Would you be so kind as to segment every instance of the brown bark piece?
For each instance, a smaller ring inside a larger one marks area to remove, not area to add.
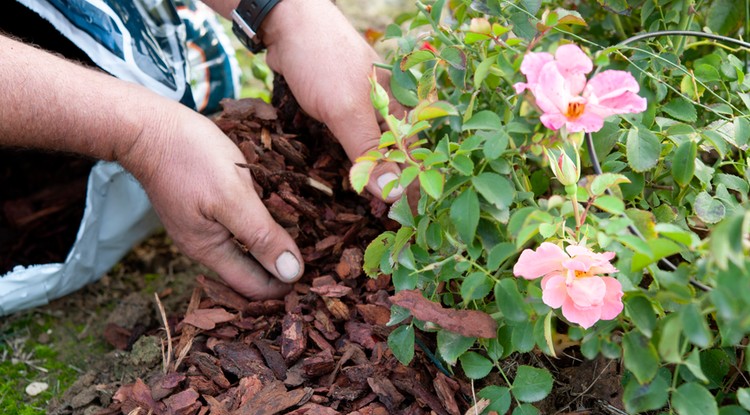
[[[246,310],[249,301],[243,297],[229,287],[222,283],[204,275],[200,275],[196,277],[198,283],[203,289],[207,296],[212,299],[215,303],[237,311],[242,311]]]
[[[190,357],[191,362],[198,368],[200,372],[210,379],[220,387],[225,389],[230,387],[230,383],[225,376],[219,365],[219,360],[209,354],[201,352],[193,352]]]
[[[357,247],[350,247],[343,250],[339,262],[336,267],[336,272],[339,277],[343,279],[353,279],[357,278],[362,274],[363,260],[363,250]]]
[[[372,304],[357,304],[356,308],[358,312],[362,317],[366,323],[373,325],[377,325],[384,326],[390,319],[390,309],[378,305]]]
[[[448,308],[444,308],[439,304],[426,299],[419,290],[402,290],[390,298],[393,304],[409,309],[413,316],[419,320],[432,322],[449,331],[460,334],[466,337],[495,338],[497,334],[497,323],[486,313],[476,310],[456,310]]]
[[[367,378],[367,382],[373,392],[377,394],[381,401],[391,413],[397,412],[399,407],[405,398],[396,388],[390,380],[381,377]]]
[[[345,324],[346,331],[351,341],[361,345],[367,349],[372,350],[377,342],[373,335],[372,326],[354,321],[350,321]]]
[[[434,387],[437,394],[443,405],[450,415],[460,415],[460,411],[457,404],[455,396],[460,387],[457,382],[449,378],[441,372],[438,372],[433,382]]]
[[[277,380],[267,385],[251,399],[234,412],[235,415],[272,415],[281,413],[287,409],[305,402],[313,393],[312,389],[308,388],[296,389],[291,391],[287,391],[283,384]]]
[[[276,378],[281,381],[285,380],[288,367],[283,357],[280,352],[272,348],[268,342],[264,340],[255,340],[253,343],[259,350],[268,366],[273,372]]]
[[[211,330],[215,328],[217,323],[224,323],[232,320],[236,318],[236,315],[232,314],[221,308],[213,308],[209,309],[199,309],[187,314],[183,320],[183,323],[189,324],[204,330]]]
[[[335,363],[334,358],[330,350],[325,350],[315,355],[302,360],[302,368],[306,376],[311,378],[318,377],[333,371],[335,367]]]
[[[281,354],[287,362],[294,362],[300,357],[305,350],[307,345],[306,338],[304,331],[304,324],[301,314],[293,313],[285,316],[282,322]]]
[[[181,415],[195,413],[202,405],[197,400],[200,396],[194,389],[187,389],[186,390],[170,396],[163,401],[163,402],[169,410],[170,414]]]
[[[246,344],[238,342],[226,343],[215,345],[215,351],[218,356],[221,367],[226,371],[240,378],[251,376],[257,376],[262,382],[266,383],[276,379],[273,371],[266,366],[260,354],[251,347]]]
[[[178,387],[180,383],[186,379],[185,375],[181,373],[175,373],[173,372],[156,377],[151,383],[151,392],[153,399],[157,401],[161,400],[172,393],[174,389]]]

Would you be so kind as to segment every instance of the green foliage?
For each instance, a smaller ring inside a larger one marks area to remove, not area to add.
[[[404,118],[386,117],[389,130],[382,135],[380,152],[361,158],[351,175],[355,189],[363,188],[375,163],[392,160],[404,166],[399,184],[420,189],[417,199],[394,203],[389,216],[401,225],[401,230],[380,235],[366,250],[364,264],[367,275],[390,274],[397,289],[418,289],[445,307],[482,311],[496,320],[499,326],[496,339],[473,339],[443,330],[437,332],[438,355],[451,366],[459,366],[467,377],[479,380],[496,370],[506,383],[484,387],[478,395],[492,400],[490,409],[506,414],[514,401],[513,415],[539,413],[533,403],[545,398],[554,384],[551,371],[544,367],[520,366],[514,376],[505,373],[499,361],[515,353],[540,352],[554,356],[562,340],[589,359],[602,355],[623,363],[624,405],[630,414],[668,409],[679,414],[735,414],[750,410],[750,395],[737,366],[750,330],[749,196],[750,81],[746,76],[746,50],[693,35],[669,35],[622,43],[632,35],[663,30],[708,30],[736,37],[744,34],[746,1],[712,0],[602,0],[576,3],[576,10],[565,10],[572,3],[560,0],[480,1],[417,1],[417,8],[385,32],[396,46],[390,56],[392,98],[413,109]],[[602,128],[593,134],[593,152],[584,143],[584,134],[546,128],[532,90],[517,94],[515,84],[529,81],[520,67],[529,52],[550,52],[567,43],[577,43],[592,59],[595,68],[587,77],[609,70],[627,71],[634,77],[649,105],[642,113],[607,117]],[[563,247],[580,244],[597,253],[612,252],[617,273],[610,274],[622,287],[624,312],[584,330],[569,319],[538,280],[518,278],[514,269],[524,249],[537,249],[543,241]],[[388,339],[402,363],[412,360],[414,330],[422,325],[399,326]],[[595,158],[603,171],[596,175]],[[421,48],[425,41],[435,50]]]

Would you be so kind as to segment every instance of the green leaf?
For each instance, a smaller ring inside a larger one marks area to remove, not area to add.
[[[437,346],[441,357],[451,366],[455,365],[458,358],[467,351],[475,343],[476,339],[462,336],[459,334],[444,330],[440,330],[437,334]]]
[[[678,363],[682,362],[681,342],[682,323],[680,318],[675,314],[669,314],[662,320],[661,327],[661,332],[658,347],[659,354],[665,362],[672,363]]]
[[[487,264],[488,270],[493,271],[497,269],[502,263],[515,253],[517,252],[517,249],[513,243],[507,242],[502,242],[493,247],[490,251],[488,255]]]
[[[495,286],[494,292],[498,308],[508,320],[518,322],[528,320],[530,311],[529,307],[524,298],[519,291],[515,280],[510,278],[503,278]]]
[[[412,214],[411,209],[405,196],[403,196],[391,205],[388,215],[389,218],[394,220],[398,222],[403,226],[414,227],[415,225],[414,218]]]
[[[717,264],[722,269],[727,269],[730,261],[739,267],[744,268],[745,259],[743,245],[744,237],[750,227],[750,212],[743,214],[737,214],[724,220],[713,229],[710,240],[710,252]]]
[[[684,250],[682,247],[670,239],[662,238],[657,238],[646,241],[650,249],[650,253],[646,254],[638,252],[634,254],[631,264],[631,271],[637,271],[661,259],[678,253]]]
[[[498,159],[507,148],[510,140],[510,137],[505,128],[501,128],[495,131],[483,131],[477,134],[486,138],[483,150],[485,157],[489,160],[493,160]]]
[[[631,377],[624,389],[623,402],[628,413],[639,413],[652,410],[657,410],[661,408],[667,403],[668,397],[669,385],[668,380],[670,375],[667,371],[662,377],[662,372],[654,378],[652,382],[644,384],[640,384],[635,377]]]
[[[481,379],[488,375],[493,367],[493,365],[491,361],[485,357],[475,352],[469,351],[460,356],[459,359],[463,370],[466,376],[471,379]]]
[[[412,325],[405,325],[397,328],[388,336],[387,343],[393,354],[402,364],[407,365],[410,363],[414,356],[415,333]]]
[[[635,172],[644,172],[654,167],[658,162],[661,150],[661,143],[659,139],[654,133],[647,129],[643,128],[639,128],[628,131],[626,146],[627,156],[628,163]]]
[[[695,377],[705,384],[709,383],[709,380],[703,371],[701,363],[700,355],[700,349],[696,348],[693,351],[684,362],[685,365]]]
[[[719,415],[748,415],[748,412],[741,407],[736,405],[729,405],[725,406],[722,406],[719,411]]]
[[[486,409],[486,411],[494,411],[500,414],[505,414],[511,406],[511,397],[510,388],[492,385],[482,389],[477,395],[481,398],[490,400],[490,404]]]
[[[369,181],[371,173],[376,164],[376,162],[372,160],[360,160],[355,163],[350,170],[349,176],[352,187],[357,193],[361,193]]]
[[[624,213],[625,209],[624,202],[620,199],[616,197],[607,195],[603,195],[595,199],[593,204],[598,208],[606,212],[614,214],[620,214]]]
[[[410,317],[411,317],[411,312],[406,308],[396,305],[391,305],[390,314],[390,318],[386,325],[388,327],[396,325]]]
[[[497,130],[501,129],[503,124],[501,118],[494,112],[488,110],[484,110],[477,113],[470,119],[463,124],[462,131],[475,130],[477,129],[482,130]]]
[[[492,290],[493,282],[482,272],[475,272],[468,275],[461,283],[460,291],[462,299],[465,303],[470,301],[484,298]]]
[[[405,71],[414,66],[420,63],[436,59],[436,57],[431,51],[425,50],[420,50],[410,53],[402,58],[400,65],[400,70]]]
[[[689,101],[681,97],[670,100],[666,105],[662,107],[663,111],[678,120],[693,124],[697,119],[697,112],[693,104]]]
[[[451,104],[445,101],[436,101],[418,109],[417,120],[423,121],[424,120],[429,120],[441,117],[450,116],[455,116],[459,114],[455,107]]]
[[[737,391],[737,399],[739,404],[744,408],[748,410],[750,410],[750,388],[739,388]]]
[[[740,148],[746,145],[750,142],[750,122],[748,119],[741,117],[736,117],[733,123],[734,125],[734,137],[735,145]]]
[[[464,52],[456,46],[451,46],[446,48],[441,51],[440,57],[444,60],[455,69],[462,70],[466,69],[466,56]]]
[[[536,402],[545,398],[551,391],[553,383],[553,378],[548,370],[522,365],[518,367],[517,372],[512,384],[512,393],[515,398],[523,402]]]
[[[429,170],[421,171],[418,176],[419,178],[421,188],[430,196],[434,199],[439,199],[442,195],[444,183],[444,178],[440,171],[433,169]]]
[[[482,82],[486,79],[489,73],[490,69],[497,60],[497,54],[491,54],[480,63],[477,67],[475,71],[474,78],[474,88],[478,89],[482,86]],[[489,38],[486,36],[481,36],[482,41]]]
[[[656,374],[660,363],[658,354],[653,344],[642,334],[636,331],[632,331],[625,334],[623,338],[623,362],[626,368],[632,372],[641,384],[644,384],[651,381]]]
[[[508,208],[513,201],[516,194],[515,189],[511,182],[506,178],[496,173],[485,172],[473,178],[472,183],[475,189],[488,201],[500,209]]]
[[[385,232],[370,242],[365,251],[363,262],[363,269],[368,276],[372,278],[377,278],[379,274],[381,261],[383,258],[388,257],[388,253],[391,249],[393,245],[395,237],[395,232]]]
[[[451,166],[455,168],[460,174],[467,176],[471,176],[474,171],[474,164],[470,157],[462,154],[458,154],[451,158],[450,161]]]
[[[510,323],[508,324],[512,326],[511,339],[511,343],[514,350],[521,353],[527,353],[534,349],[537,340],[534,337],[534,329],[535,325],[533,321],[528,319],[523,321]]]
[[[680,313],[685,334],[689,341],[695,345],[702,348],[707,348],[713,340],[713,335],[707,324],[705,317],[701,313],[698,307],[695,303],[690,303],[683,307]]]
[[[704,222],[710,224],[716,223],[722,220],[726,213],[726,208],[720,200],[716,199],[706,192],[704,191],[697,195],[693,204],[693,209],[696,215]]]
[[[697,144],[693,141],[686,141],[680,144],[674,154],[672,165],[672,174],[676,183],[682,187],[684,187],[689,184],[693,177],[695,172],[695,160],[697,156]]]
[[[592,180],[590,190],[591,188],[591,193],[595,196],[599,196],[604,194],[607,189],[619,184],[630,183],[630,180],[625,176],[621,174],[609,173],[603,173],[598,175]]]
[[[625,309],[635,325],[643,334],[650,338],[656,325],[656,318],[654,310],[650,300],[642,295],[634,295],[626,298],[625,303]]]
[[[479,200],[475,191],[471,188],[467,188],[455,199],[450,208],[450,216],[451,220],[456,227],[456,231],[466,245],[471,245],[475,236],[480,214]]]
[[[744,2],[733,0],[716,0],[710,4],[706,18],[706,23],[713,33],[717,33],[725,35],[730,35],[736,31],[743,24],[745,11]]]
[[[697,383],[689,382],[682,385],[675,390],[672,395],[671,404],[679,415],[718,415],[718,407],[713,395],[704,387]]]
[[[512,415],[539,415],[540,413],[538,409],[532,405],[530,404],[526,404],[526,403],[518,406],[513,410]]]

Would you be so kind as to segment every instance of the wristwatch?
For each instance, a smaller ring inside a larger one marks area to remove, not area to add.
[[[280,0],[240,0],[238,7],[232,11],[231,16],[233,21],[232,30],[243,45],[254,54],[261,51],[266,48],[257,33],[263,21],[272,8],[276,6]]]

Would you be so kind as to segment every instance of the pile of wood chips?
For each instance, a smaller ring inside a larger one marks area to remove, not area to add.
[[[403,293],[396,302],[389,277],[370,279],[362,273],[363,249],[380,233],[397,225],[387,218],[388,206],[375,198],[357,195],[350,188],[347,172],[351,164],[328,131],[299,112],[294,103],[275,102],[275,106],[249,99],[224,102],[224,112],[214,121],[243,151],[260,195],[274,217],[294,237],[306,260],[306,275],[283,300],[249,302],[219,281],[200,275],[186,314],[172,328],[163,370],[145,375],[135,383],[122,386],[115,394],[105,414],[197,414],[422,414],[459,415],[468,409],[480,414],[488,402],[482,400],[479,407],[473,408],[469,383],[446,375],[420,351],[409,368],[400,364],[387,347],[389,311],[393,302],[441,314],[440,307],[423,299],[417,291]],[[467,325],[450,310],[444,310],[444,324]],[[421,339],[434,351],[434,341]]]

